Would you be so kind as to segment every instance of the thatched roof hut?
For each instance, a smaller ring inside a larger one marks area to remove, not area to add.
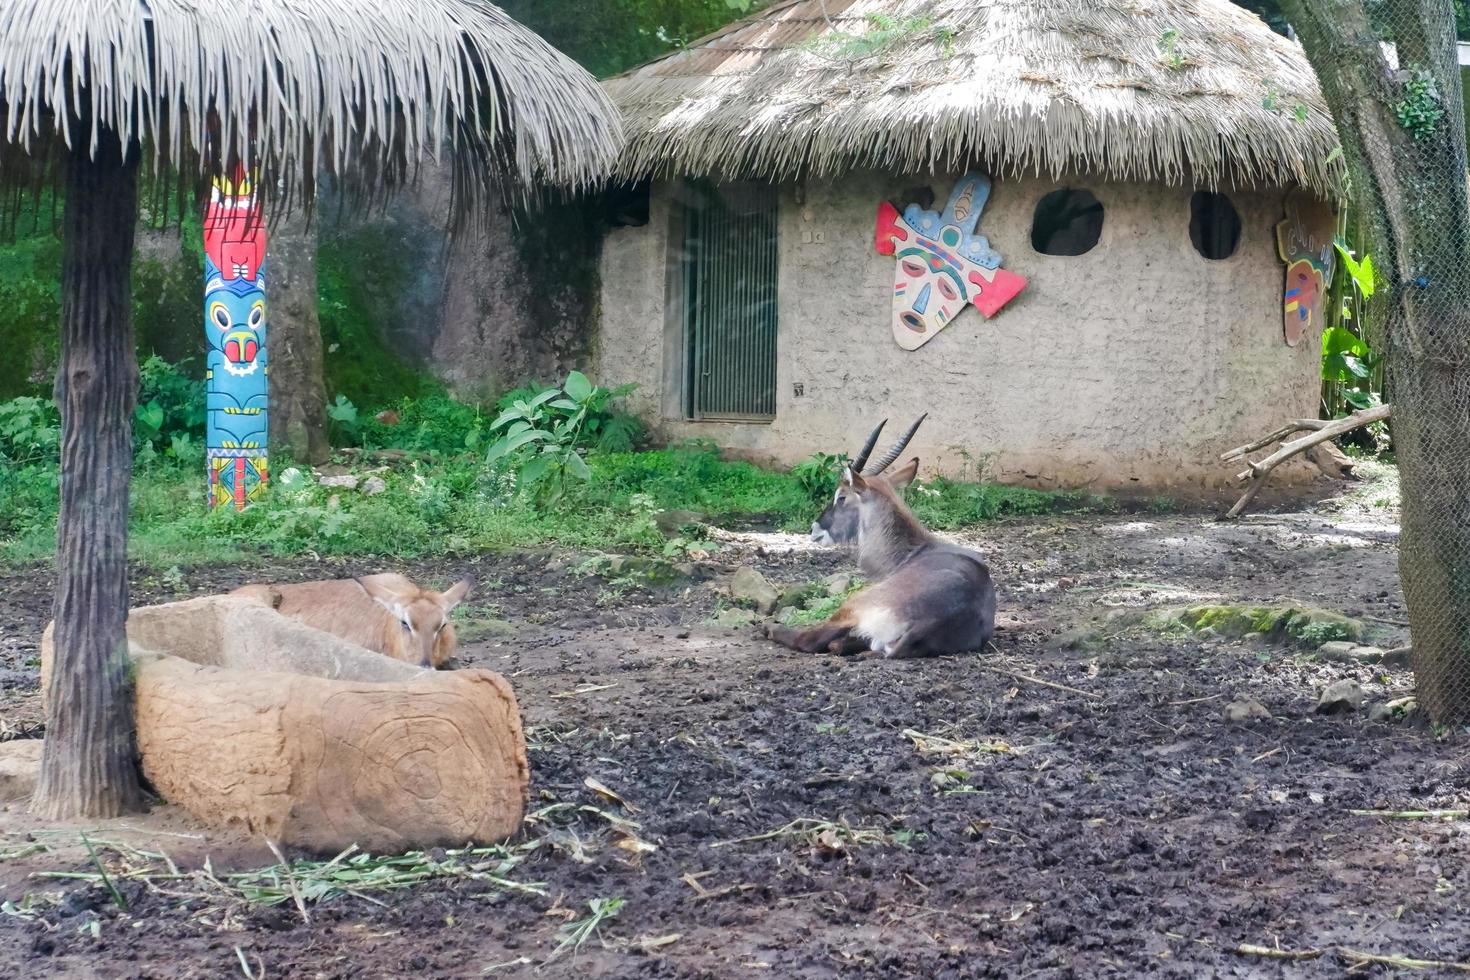
[[[688,48],[603,83],[624,118],[623,177],[648,189],[648,222],[614,232],[603,250],[601,376],[639,382],[637,406],[664,435],[703,437],[784,464],[846,447],[878,417],[932,414],[913,446],[929,462],[954,472],[986,458],[988,478],[1045,485],[1138,486],[1229,483],[1218,453],[1294,417],[1314,414],[1333,220],[1329,206],[1341,182],[1334,125],[1301,48],[1227,0],[782,0]]]
[[[981,158],[995,175],[1088,170],[1125,180],[1302,184],[1323,192],[1337,187],[1334,127],[1310,66],[1296,43],[1274,33],[1254,14],[1220,0],[783,0],[679,52],[609,80],[604,87],[623,114],[628,138],[621,165],[628,175],[825,176],[858,167],[913,173],[955,169]]]

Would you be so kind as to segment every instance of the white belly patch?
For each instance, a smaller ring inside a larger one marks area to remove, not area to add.
[[[886,653],[905,631],[906,625],[888,608],[873,608],[861,612],[854,632],[869,642],[870,648],[879,653]]]

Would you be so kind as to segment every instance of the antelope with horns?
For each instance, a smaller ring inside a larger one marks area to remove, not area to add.
[[[977,552],[944,541],[925,528],[904,503],[901,494],[915,478],[920,460],[916,458],[889,476],[883,473],[902,452],[925,417],[921,417],[866,474],[864,468],[885,422],[874,430],[856,458],[843,471],[834,499],[812,528],[812,538],[823,543],[857,543],[859,566],[875,583],[848,599],[828,622],[809,627],[769,626],[768,638],[802,652],[854,653],[869,650],[888,658],[911,658],[978,650],[993,637],[997,593],[984,558]]]
[[[466,578],[440,593],[420,587],[402,575],[388,573],[348,579],[282,584],[244,586],[230,594],[260,600],[285,615],[312,627],[387,656],[422,667],[439,669],[454,656],[458,640],[448,615],[469,594],[474,582]]]

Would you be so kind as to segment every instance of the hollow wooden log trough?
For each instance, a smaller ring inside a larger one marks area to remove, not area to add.
[[[132,610],[126,628],[135,674],[136,734],[142,772],[158,793],[210,827],[245,827],[274,841],[332,853],[351,845],[379,853],[503,840],[519,829],[526,801],[529,771],[517,702],[508,682],[495,672],[473,669],[439,673],[399,662],[285,618],[263,604],[236,597],[216,596]],[[52,626],[42,639],[42,692],[47,686],[52,660]]]

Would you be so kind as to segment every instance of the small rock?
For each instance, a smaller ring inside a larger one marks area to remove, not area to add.
[[[1363,645],[1354,647],[1350,652],[1349,657],[1352,662],[1404,668],[1410,667],[1411,648],[1406,646],[1386,650],[1373,646]]]
[[[1361,687],[1356,680],[1344,679],[1330,685],[1322,692],[1316,711],[1322,714],[1341,714],[1358,710],[1363,705],[1364,695]]]
[[[789,586],[781,590],[777,604],[777,608],[798,607],[803,605],[814,589],[810,583]]]
[[[1395,723],[1403,720],[1417,710],[1417,703],[1415,697],[1409,696],[1375,704],[1371,706],[1368,717],[1370,722],[1385,723]]]
[[[358,488],[360,481],[356,475],[349,474],[322,476],[319,480],[320,485],[334,488],[339,487],[354,490]]]
[[[823,581],[828,595],[834,597],[842,595],[851,588],[853,579],[852,575],[844,573],[838,573],[826,577]]]
[[[1239,699],[1228,704],[1224,710],[1224,717],[1226,721],[1236,723],[1259,719],[1269,719],[1273,716],[1264,706],[1254,699]]]
[[[701,512],[686,510],[665,510],[654,513],[654,521],[660,532],[667,536],[672,537],[678,535],[683,528],[692,525],[701,525],[708,522],[708,515]]]
[[[1352,654],[1358,645],[1350,641],[1339,641],[1326,642],[1320,645],[1317,650],[1318,656],[1325,660],[1341,662],[1349,662],[1352,658]]]
[[[386,491],[387,488],[386,483],[383,479],[377,476],[372,476],[363,482],[361,486],[361,492],[367,496],[375,496]]]
[[[733,598],[749,602],[763,615],[769,615],[776,607],[779,597],[776,591],[758,570],[748,567],[739,568],[731,579],[730,593]]]
[[[750,609],[736,608],[730,608],[723,611],[715,617],[715,623],[720,626],[735,628],[751,625],[755,619],[755,615]]]
[[[680,576],[684,578],[692,579],[696,577],[698,573],[697,566],[691,562],[680,562],[673,565],[674,571]]]
[[[43,743],[42,739],[23,739],[0,743],[0,803],[29,798],[34,791],[39,775]]]

